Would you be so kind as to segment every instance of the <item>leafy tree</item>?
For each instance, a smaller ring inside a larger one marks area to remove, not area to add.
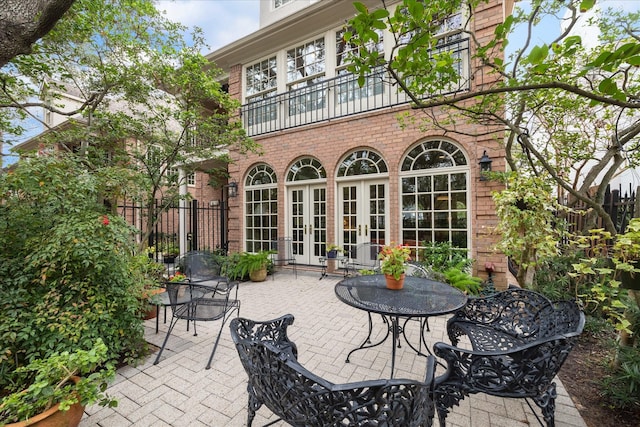
[[[82,157],[97,173],[105,166],[120,165],[128,167],[131,181],[119,191],[110,191],[111,204],[115,210],[116,200],[125,198],[153,208],[152,200],[163,200],[163,209],[177,201],[180,176],[169,172],[179,166],[185,171],[182,177],[197,169],[203,160],[214,162],[218,170],[226,170],[229,149],[256,150],[257,146],[246,136],[239,121],[234,119],[239,104],[226,93],[220,81],[220,71],[199,53],[205,44],[198,29],[187,40],[183,35],[186,29],[179,24],[170,21],[157,10],[151,0],[78,0],[53,30],[35,45],[31,54],[14,58],[0,73],[0,130],[7,134],[18,135],[24,131],[14,119],[28,117],[31,108],[37,107],[72,118],[68,125],[49,129],[43,141],[66,149],[70,154]],[[160,213],[151,211],[141,241],[143,246]],[[80,101],[76,106],[64,105],[60,93],[73,93]]]
[[[506,130],[504,145],[507,163],[512,170],[522,175],[536,176],[554,183],[560,196],[567,198],[571,204],[582,203],[595,213],[584,229],[592,228],[596,215],[602,218],[606,229],[615,234],[614,222],[601,207],[607,183],[623,168],[637,166],[640,160],[639,140],[640,122],[638,95],[640,91],[640,13],[606,10],[595,7],[595,0],[532,0],[530,9],[521,8],[517,2],[514,12],[498,25],[493,34],[483,33],[476,17],[498,3],[485,0],[438,0],[434,1],[404,0],[393,10],[383,1],[384,9],[369,11],[363,4],[355,3],[358,15],[349,22],[352,31],[345,36],[359,48],[352,70],[360,74],[361,81],[372,66],[379,65],[384,60],[370,45],[379,38],[376,30],[389,29],[393,35],[393,47],[384,65],[395,83],[410,96],[416,109],[424,114],[415,118],[419,125],[434,127],[450,134],[458,133],[455,124],[461,120]],[[455,52],[437,48],[441,32],[449,17],[458,15],[464,19],[462,34],[471,44],[470,76],[461,73],[460,61]],[[554,40],[534,45],[533,40],[545,38],[537,24],[548,16],[562,18],[562,30]],[[600,31],[599,42],[592,46],[572,31],[580,22],[591,24]],[[510,45],[516,31],[523,36],[520,46]],[[504,52],[508,44],[512,53],[505,57]],[[470,81],[472,90],[463,90]]]

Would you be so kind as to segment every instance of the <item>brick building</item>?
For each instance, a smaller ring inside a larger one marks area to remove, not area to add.
[[[506,286],[507,263],[505,256],[491,250],[497,238],[490,233],[497,221],[491,196],[499,184],[482,180],[478,163],[485,152],[491,157],[493,170],[505,169],[500,129],[479,129],[477,124],[458,123],[457,128],[463,133],[487,135],[483,137],[451,137],[436,129],[402,128],[397,119],[399,113],[423,114],[412,110],[407,98],[384,80],[383,70],[372,70],[362,88],[345,68],[346,55],[350,48],[343,40],[344,23],[355,14],[352,2],[339,0],[301,1],[272,0],[261,2],[261,25],[259,30],[208,55],[208,59],[227,73],[229,92],[242,101],[240,117],[246,130],[263,148],[262,156],[233,153],[234,163],[229,166],[230,181],[238,187],[238,197],[229,198],[229,238],[231,251],[255,251],[268,248],[275,237],[292,236],[297,263],[314,266],[324,253],[326,243],[337,243],[346,249],[366,241],[385,243],[402,242],[417,250],[423,242],[450,241],[457,247],[468,249],[469,256],[475,259],[474,273],[486,278],[485,265],[494,264],[496,286]],[[478,75],[470,56],[471,43],[461,31],[465,21],[461,14],[448,19],[442,34],[442,48],[456,50],[462,72]],[[490,37],[512,8],[512,1],[494,0],[480,7],[470,24],[478,37]],[[484,72],[481,78],[467,79],[458,90],[472,91],[492,82]],[[389,34],[381,34],[379,48],[387,54]],[[382,7],[381,1],[362,1],[370,8]],[[393,7],[399,2],[386,2]]]

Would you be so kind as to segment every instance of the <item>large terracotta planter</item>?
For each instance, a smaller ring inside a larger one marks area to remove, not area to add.
[[[402,274],[400,278],[399,279],[395,279],[393,275],[389,275],[385,274],[386,282],[386,286],[388,289],[395,290],[399,290],[403,288],[405,278],[405,274]]]
[[[143,319],[146,320],[152,319],[156,317],[158,310],[158,306],[149,302],[147,305],[147,310],[143,314]],[[149,300],[154,296],[165,292],[165,289],[161,288],[155,288],[151,289],[143,290],[142,298],[145,300]]]
[[[26,421],[17,422],[17,423],[6,424],[5,427],[24,427],[28,426],[43,427],[78,427],[84,412],[84,407],[79,401],[66,411],[60,411],[57,404],[46,411],[33,417]],[[77,384],[80,378],[75,376],[73,379]]]

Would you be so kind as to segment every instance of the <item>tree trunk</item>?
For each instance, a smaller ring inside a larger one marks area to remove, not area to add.
[[[0,9],[0,67],[2,67],[17,55],[30,53],[32,45],[51,30],[59,19],[65,14],[76,0],[4,0]]]

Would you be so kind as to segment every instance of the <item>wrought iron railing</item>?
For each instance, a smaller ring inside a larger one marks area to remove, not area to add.
[[[300,88],[245,104],[240,108],[243,125],[249,136],[254,136],[338,118],[369,111],[386,108],[408,103],[410,99],[397,85],[393,84],[382,66],[367,74],[363,86],[358,85],[358,76],[351,74],[342,75]],[[460,39],[437,48],[440,50],[452,50],[459,59],[458,66],[462,80],[454,87],[441,91],[438,95],[469,90],[469,53],[469,39]]]

